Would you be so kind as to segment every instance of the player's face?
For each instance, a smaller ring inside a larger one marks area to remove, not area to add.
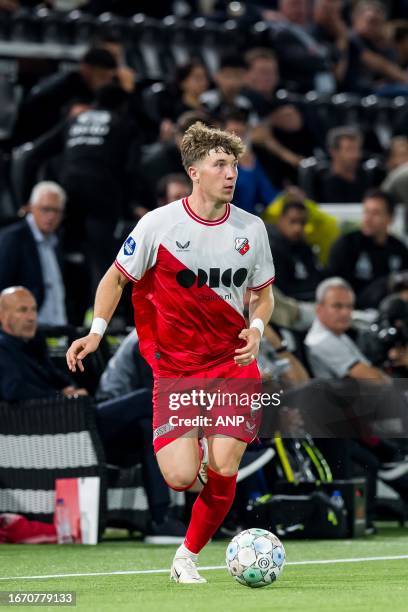
[[[35,299],[29,291],[19,291],[6,297],[6,305],[1,313],[1,323],[3,331],[15,337],[28,340],[34,337],[37,329],[37,308]]]
[[[231,201],[233,196],[238,173],[238,159],[232,154],[228,154],[220,150],[217,151],[213,150],[203,159],[196,163],[196,183],[205,198],[216,203],[227,203]]]
[[[354,301],[353,294],[345,288],[337,287],[333,287],[326,292],[323,302],[317,305],[316,312],[321,322],[330,330],[334,333],[339,335],[345,332],[350,328],[352,312],[354,305]]]
[[[362,231],[364,235],[371,237],[382,236],[387,233],[390,224],[392,220],[387,210],[385,202],[379,198],[367,198],[364,202],[363,206],[362,225]]]
[[[33,215],[36,224],[38,228],[43,234],[47,235],[56,231],[60,224],[63,217],[64,207],[60,200],[60,196],[56,193],[53,192],[43,191],[35,204],[30,207],[30,210]]]

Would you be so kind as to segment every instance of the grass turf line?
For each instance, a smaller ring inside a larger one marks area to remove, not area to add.
[[[248,612],[254,609],[261,610],[310,611],[344,610],[364,612],[390,609],[394,612],[406,611],[408,607],[408,561],[396,560],[343,564],[291,565],[286,567],[280,580],[274,586],[255,590],[240,586],[223,570],[204,572],[209,584],[193,586],[172,584],[164,574],[129,575],[32,580],[13,580],[1,581],[0,590],[64,591],[72,590],[77,592],[77,610],[126,612],[132,610],[171,612],[217,612],[222,609],[234,612]],[[129,541],[107,541],[96,547],[21,546],[3,545],[0,552],[2,576],[52,574],[161,568],[170,564],[175,547],[149,547]],[[314,560],[402,555],[408,552],[408,530],[384,529],[377,536],[356,540],[293,542],[285,542],[288,562]],[[223,565],[226,543],[211,543],[200,557],[201,565]],[[56,608],[39,607],[52,610]]]

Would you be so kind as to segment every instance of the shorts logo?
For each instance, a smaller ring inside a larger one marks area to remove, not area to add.
[[[250,248],[249,242],[247,238],[243,237],[239,237],[235,239],[235,248],[241,255],[245,255],[248,251]]]
[[[134,252],[136,247],[136,243],[134,239],[130,236],[126,239],[126,240],[124,244],[124,254],[128,256],[132,255]]]
[[[175,427],[169,423],[160,426],[154,430],[153,435],[153,440],[156,440],[157,438],[162,436],[166,434],[175,429]]]

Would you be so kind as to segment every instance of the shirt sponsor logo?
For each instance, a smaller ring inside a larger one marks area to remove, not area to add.
[[[134,252],[136,247],[136,243],[134,239],[130,236],[129,236],[125,242],[124,245],[124,253],[127,257],[128,256],[132,255]]]
[[[241,287],[246,279],[249,271],[245,268],[240,268],[234,271],[230,268],[222,271],[220,268],[211,268],[208,270],[198,269],[196,273],[189,269],[185,269],[178,272],[176,276],[177,283],[182,287],[187,289],[193,287],[194,285],[199,288],[207,284],[211,288],[217,288],[221,286],[228,287],[234,286],[237,287]]]
[[[247,238],[243,237],[239,237],[235,239],[235,248],[241,255],[245,255],[248,251],[250,248],[249,241]]]

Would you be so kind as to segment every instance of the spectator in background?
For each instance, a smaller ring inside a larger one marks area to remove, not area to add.
[[[393,200],[385,193],[378,190],[371,190],[363,197],[363,212],[361,229],[346,234],[338,239],[332,247],[328,264],[328,274],[341,277],[351,285],[357,297],[357,304],[359,308],[377,307],[381,299],[387,295],[389,274],[408,269],[408,249],[401,241],[388,232],[393,219],[394,207]]]
[[[308,350],[309,360],[313,374],[318,378],[341,378],[348,376],[362,380],[367,379],[379,382],[388,382],[389,377],[378,368],[374,368],[352,340],[345,334],[351,327],[353,309],[355,297],[351,286],[343,279],[339,277],[330,277],[318,285],[316,292],[316,318],[305,339],[305,343]]]
[[[398,59],[395,51],[389,43],[386,34],[386,15],[384,5],[376,0],[362,0],[355,5],[352,14],[352,27],[353,33],[350,40],[350,54],[348,68],[345,78],[344,86],[346,90],[364,94],[376,93],[384,95],[408,95],[408,74],[398,64]]]
[[[88,103],[92,103],[95,97],[95,93],[101,88],[112,82],[117,73],[117,62],[109,51],[99,48],[92,48],[83,57],[77,70],[55,74],[40,81],[30,92],[20,107],[13,140],[15,144],[34,140],[54,127],[63,117],[63,112],[69,103],[73,101]]]
[[[331,163],[329,172],[322,177],[321,182],[319,198],[321,202],[330,202],[353,203],[361,201],[364,193],[368,186],[368,179],[363,173],[360,165],[362,156],[362,136],[359,130],[353,127],[340,127],[329,130],[327,137],[327,149],[331,158]]]
[[[241,93],[244,83],[246,68],[246,62],[238,55],[226,55],[221,58],[219,67],[214,76],[216,88],[203,93],[200,99],[203,106],[211,115],[217,115],[224,114],[232,110],[237,109],[249,113],[252,109],[252,105],[249,99]]]
[[[314,301],[316,287],[323,277],[312,250],[305,240],[304,229],[307,222],[307,210],[303,202],[294,200],[286,203],[283,207],[281,215],[275,226],[268,226],[269,241],[274,257],[276,272],[275,284],[285,295],[297,300]]]
[[[133,120],[137,123],[142,142],[150,142],[156,139],[158,131],[157,126],[145,108],[142,93],[142,89],[138,81],[138,76],[134,70],[129,66],[126,60],[126,50],[121,35],[110,30],[110,32],[97,34],[93,40],[93,46],[107,50],[115,59],[117,63],[117,68],[115,81],[129,94],[128,105],[129,114]]]
[[[76,387],[69,376],[55,368],[46,353],[45,346],[40,342],[33,342],[37,334],[38,317],[36,300],[31,292],[22,286],[13,286],[4,289],[0,294],[0,401],[18,401],[43,398],[55,395],[57,391],[66,397],[82,395],[87,395],[87,391]]]
[[[158,183],[157,188],[157,207],[159,207],[186,197],[191,193],[192,187],[191,180],[186,174],[178,173],[165,175]]]
[[[157,184],[164,175],[178,173],[184,174],[184,170],[181,160],[180,147],[181,141],[185,131],[196,121],[209,122],[209,117],[203,112],[194,112],[190,111],[182,114],[176,122],[174,140],[167,142],[158,142],[146,148],[143,152],[138,175],[138,182],[139,186],[138,201],[140,205],[150,210],[156,206],[156,196]]]
[[[176,119],[183,113],[189,111],[201,110],[202,106],[201,97],[208,89],[210,81],[206,66],[199,60],[195,59],[177,68],[175,81],[175,85],[177,90],[177,99],[175,100],[174,119]]]
[[[277,5],[277,11],[266,9],[263,11],[263,18],[271,21],[287,21],[303,28],[307,25],[310,15],[308,9],[308,0],[278,0]]]
[[[63,219],[66,197],[64,190],[58,184],[51,182],[41,182],[35,186],[30,196],[28,209],[29,213],[25,219],[4,229],[0,236],[0,290],[10,286],[23,285],[31,291],[35,297],[39,306],[38,320],[41,325],[65,325],[67,321],[65,302],[65,291],[62,268],[62,257],[59,248],[59,241],[56,233]]]
[[[296,184],[298,176],[298,167],[302,159],[311,156],[317,143],[315,136],[308,127],[300,110],[293,104],[283,100],[276,100],[273,104],[269,115],[263,124],[256,127],[252,133],[252,142],[257,146],[256,150],[260,161],[273,184],[279,189],[284,187],[288,184]]]
[[[239,158],[239,171],[234,194],[233,203],[243,209],[253,214],[261,213],[274,199],[278,192],[271,183],[264,171],[252,148],[249,137],[250,133],[246,118],[243,113],[237,111],[231,113],[224,118],[223,128],[228,132],[234,133],[238,136],[246,143],[246,148],[245,153]]]
[[[259,117],[263,118],[269,114],[271,110],[271,105],[275,100],[275,95],[280,81],[279,67],[276,56],[270,48],[251,48],[245,55],[245,59],[247,67],[245,78],[245,86],[242,92],[251,102],[254,110]]]
[[[190,195],[192,188],[190,179],[186,174],[180,173],[172,173],[164,176],[158,181],[156,192],[156,208],[178,200]],[[137,221],[149,211],[145,206],[137,205],[134,209],[134,216]],[[134,222],[130,227],[134,229]],[[126,234],[125,239],[128,234]]]
[[[263,11],[263,18],[271,22],[270,35],[273,47],[279,60],[281,74],[283,75],[285,82],[289,82],[288,89],[305,92],[312,89],[326,93],[333,93],[335,89],[335,79],[331,71],[329,59],[329,53],[326,47],[318,42],[308,31],[308,26],[311,16],[309,9],[312,5],[306,0],[278,0],[278,12],[267,10]]]
[[[382,184],[382,189],[388,193],[393,198],[395,202],[405,204],[408,208],[408,138],[404,136],[397,136],[392,139],[387,160],[387,168],[389,172]]]
[[[158,119],[169,119],[174,122],[183,112],[202,110],[203,106],[201,100],[201,96],[208,90],[210,82],[207,70],[204,64],[198,59],[193,59],[187,63],[177,67],[173,84],[169,89],[163,90],[162,95],[159,99],[157,111],[159,115]]]
[[[332,70],[340,89],[346,73],[348,65],[349,45],[349,40],[348,29],[342,15],[343,0],[315,0],[313,7],[313,24],[310,26],[309,31],[315,40],[326,47],[329,51],[329,56]]]
[[[63,153],[60,174],[60,180],[68,194],[66,249],[72,252],[86,252],[90,267],[93,285],[97,286],[117,248],[113,233],[118,220],[123,217],[135,193],[134,180],[134,171],[138,160],[139,144],[137,127],[130,121],[127,112],[128,94],[118,85],[111,84],[97,91],[95,105],[89,110],[81,113],[66,123],[60,125],[37,141],[27,157],[25,181],[29,184],[42,162],[50,156]]]

